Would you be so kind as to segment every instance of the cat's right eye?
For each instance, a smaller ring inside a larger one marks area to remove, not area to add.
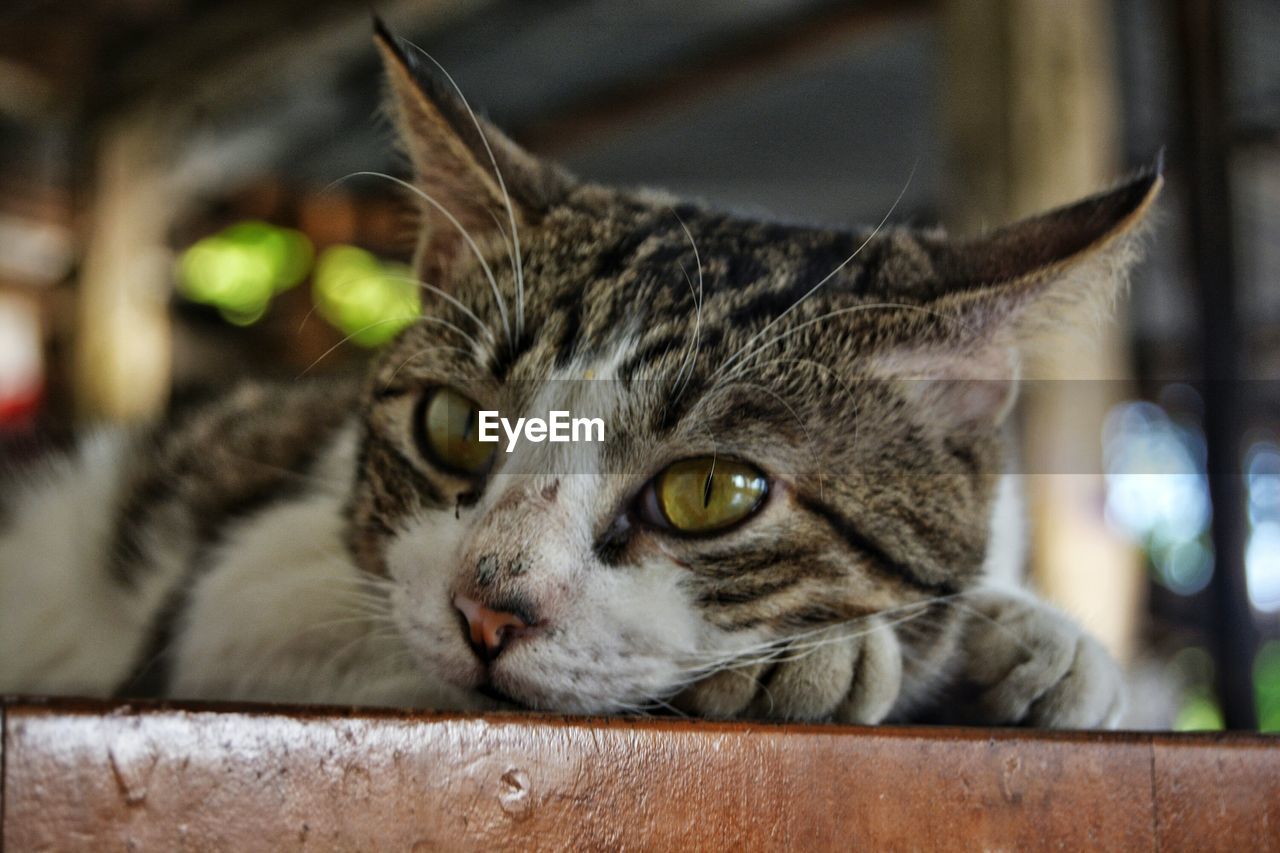
[[[480,475],[488,468],[497,449],[497,443],[479,441],[479,407],[475,402],[451,388],[441,386],[430,390],[419,405],[415,418],[415,436],[424,454],[437,466],[453,473],[469,477]]]
[[[641,518],[657,527],[689,534],[708,534],[723,531],[745,520],[760,508],[768,491],[768,482],[764,474],[751,464],[738,460],[707,456],[681,460],[670,465],[653,480],[641,495],[638,507]]]

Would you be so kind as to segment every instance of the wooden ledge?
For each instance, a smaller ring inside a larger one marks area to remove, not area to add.
[[[764,725],[666,720],[599,720],[525,716],[475,716],[208,705],[127,705],[11,700],[3,705],[3,846],[5,850],[225,850],[646,849],[1125,849],[1280,850],[1280,740],[1264,736],[1046,732],[965,729]]]

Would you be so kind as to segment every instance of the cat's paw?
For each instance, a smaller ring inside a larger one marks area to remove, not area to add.
[[[685,690],[674,702],[679,709],[705,717],[811,721],[834,720],[839,722],[873,724],[883,720],[898,698],[902,680],[901,650],[895,635],[888,627],[877,625],[854,636],[825,633],[778,649],[764,661],[739,665],[719,671]]]
[[[1124,705],[1124,688],[1121,670],[1101,644],[1061,613],[1047,605],[1019,595],[984,590],[965,600],[973,612],[961,649],[962,692],[966,698],[964,720],[992,725],[1020,725],[1051,728],[1111,728],[1117,724]]]

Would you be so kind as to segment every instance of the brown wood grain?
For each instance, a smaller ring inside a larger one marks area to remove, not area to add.
[[[665,720],[594,720],[520,716],[466,716],[198,706],[112,706],[14,702],[3,715],[3,839],[5,850],[297,850],[786,849],[1280,849],[1280,741],[1253,735],[1197,736],[919,728],[756,725]]]
[[[1193,739],[1160,733],[1152,738],[1153,787],[1156,792],[1156,838],[1162,851],[1235,851],[1280,849],[1280,738],[1248,738],[1207,735]]]

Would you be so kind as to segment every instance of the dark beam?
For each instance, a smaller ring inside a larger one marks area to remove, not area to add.
[[[1256,647],[1256,629],[1247,594],[1244,559],[1247,530],[1245,506],[1242,435],[1247,426],[1242,384],[1245,363],[1237,307],[1233,235],[1233,212],[1229,174],[1230,145],[1226,85],[1223,3],[1212,0],[1175,0],[1181,102],[1171,112],[1180,118],[1178,155],[1186,177],[1191,260],[1197,284],[1201,324],[1201,368],[1204,391],[1204,417],[1215,564],[1211,590],[1213,606],[1218,690],[1228,728],[1255,729],[1257,722],[1251,670]]]
[[[90,114],[116,114],[148,101],[189,107],[198,102],[201,109],[233,107],[249,93],[270,87],[287,88],[300,76],[334,74],[344,62],[362,52],[371,53],[371,12],[374,7],[397,28],[427,31],[457,15],[474,13],[483,3],[447,0],[425,3],[415,0],[387,0],[374,4],[340,0],[225,0],[197,5],[194,11],[177,19],[139,25],[103,42],[102,55],[109,59],[88,95]]]
[[[718,44],[705,44],[679,62],[657,70],[650,76],[594,91],[576,103],[565,106],[552,116],[527,126],[512,128],[513,135],[529,148],[542,154],[555,154],[657,114],[727,92],[750,77],[765,74],[850,41],[855,36],[877,26],[929,14],[934,5],[924,0],[872,0],[859,3],[831,3],[817,10],[809,9],[788,21],[775,22],[768,30],[735,35]]]

